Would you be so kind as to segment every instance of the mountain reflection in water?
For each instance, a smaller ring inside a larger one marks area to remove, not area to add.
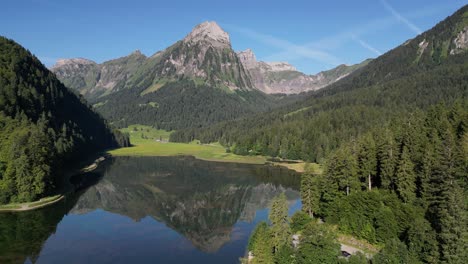
[[[0,262],[22,263],[28,258],[39,263],[69,261],[68,257],[73,256],[72,261],[111,262],[128,262],[132,260],[149,263],[157,258],[166,263],[198,262],[213,263],[222,259],[224,263],[236,263],[239,257],[243,255],[248,237],[256,222],[267,219],[266,209],[273,197],[283,192],[287,195],[293,211],[300,207],[299,192],[300,175],[284,168],[267,166],[202,161],[189,157],[118,157],[107,161],[93,174],[83,176],[97,179],[95,184],[75,195],[49,208],[31,212],[11,214],[0,214]],[[100,250],[88,249],[85,243],[102,249]],[[168,258],[168,254],[175,254],[178,258]]]

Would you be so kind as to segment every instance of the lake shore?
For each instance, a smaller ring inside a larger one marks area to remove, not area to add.
[[[218,143],[207,144],[191,143],[183,143],[161,142],[150,140],[143,140],[139,139],[133,147],[115,149],[107,152],[113,156],[192,156],[197,159],[208,161],[221,162],[226,162],[263,165],[266,164],[277,166],[285,167],[300,173],[304,172],[305,166],[305,162],[301,161],[295,161],[294,163],[286,162],[269,161],[269,158],[264,156],[244,156],[226,152],[226,149]]]
[[[114,156],[192,156],[197,159],[208,161],[266,165],[277,166],[281,166],[300,173],[304,172],[306,168],[306,162],[295,160],[285,160],[278,158],[273,158],[259,155],[249,156],[238,155],[230,152],[223,146],[219,143],[202,144],[198,141],[194,141],[189,143],[179,143],[169,142],[170,135],[174,131],[168,131],[156,129],[150,126],[140,125],[132,125],[128,127],[120,130],[130,135],[130,140],[133,146],[128,148],[121,148],[108,151],[107,153]],[[321,168],[319,164],[310,164],[314,173],[321,173]]]
[[[42,208],[56,203],[61,201],[69,192],[73,191],[73,187],[69,187],[67,191],[67,187],[63,193],[64,194],[57,194],[52,196],[44,197],[36,201],[31,202],[19,203],[13,203],[2,205],[0,205],[0,213],[5,212],[21,212],[34,210]],[[80,169],[76,170],[66,173],[64,181],[69,181],[72,176],[93,171],[100,165],[98,164],[106,159],[102,156],[96,159],[91,163]]]

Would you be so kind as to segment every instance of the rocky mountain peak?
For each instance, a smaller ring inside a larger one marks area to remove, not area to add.
[[[266,62],[267,65],[271,67],[271,71],[277,72],[284,71],[297,71],[297,69],[293,66],[290,64],[286,62]]]
[[[230,39],[228,33],[223,30],[216,22],[212,21],[206,21],[194,27],[192,31],[184,38],[184,42],[193,42],[208,41],[212,42],[213,41],[220,44],[226,45],[230,45]]]
[[[245,51],[241,51],[236,54],[245,68],[249,69],[253,68],[257,66],[257,60],[255,55],[251,49],[246,49]]]
[[[143,55],[139,49],[136,50],[131,53],[131,55]]]
[[[52,69],[57,68],[68,65],[74,65],[78,64],[85,65],[94,65],[96,64],[94,61],[82,58],[74,58],[70,59],[58,59],[56,63],[52,68]]]

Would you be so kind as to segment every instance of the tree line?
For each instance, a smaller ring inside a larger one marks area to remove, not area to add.
[[[386,126],[375,128],[360,137],[351,140],[332,152],[324,166],[323,174],[306,173],[302,176],[301,187],[302,211],[295,214],[289,221],[289,227],[273,228],[275,221],[270,218],[271,226],[264,223],[259,225],[251,238],[249,249],[254,252],[254,263],[338,263],[342,261],[336,240],[337,232],[351,235],[382,247],[379,253],[369,259],[361,255],[346,260],[351,263],[464,263],[466,256],[466,218],[468,155],[468,101],[459,101],[451,106],[440,104],[431,108],[426,112],[416,112]],[[282,235],[289,239],[283,239],[284,255],[276,252],[273,248],[277,230],[289,230]],[[296,249],[291,243],[291,234],[300,234],[299,245]],[[275,214],[277,205],[272,203],[271,214]],[[325,222],[324,226],[317,224],[318,217]],[[303,251],[314,252],[305,256]]]
[[[101,116],[92,111],[83,99],[69,90],[61,83],[31,53],[13,41],[0,36],[0,183],[0,204],[15,202],[31,201],[54,192],[61,183],[63,170],[68,166],[96,151],[119,146],[129,146],[128,136],[112,129]]]

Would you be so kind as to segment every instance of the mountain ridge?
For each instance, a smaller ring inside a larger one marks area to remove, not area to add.
[[[116,59],[97,64],[90,60],[80,58],[59,60],[51,69],[59,79],[72,88],[77,90],[88,98],[94,98],[111,93],[123,88],[146,87],[148,92],[156,90],[160,87],[162,82],[173,81],[181,78],[191,78],[197,82],[228,90],[251,90],[256,89],[269,94],[283,93],[288,94],[296,94],[322,88],[344,76],[339,76],[334,79],[323,75],[325,71],[316,75],[308,75],[298,71],[294,66],[286,62],[258,62],[250,49],[236,53],[232,48],[229,34],[225,31],[214,21],[206,21],[196,26],[182,39],[167,48],[148,57],[142,54],[138,50],[121,58],[127,58],[135,54],[142,57],[141,61],[137,64],[127,65],[123,64],[121,67],[126,75],[115,75],[115,71],[108,72],[108,64]],[[351,72],[358,67],[350,67],[347,72]],[[100,82],[100,78],[108,79],[108,82]],[[125,79],[130,82],[121,82]]]
[[[249,72],[255,87],[265,93],[270,94],[280,93],[287,94],[298,94],[304,92],[314,91],[325,87],[347,76],[354,71],[366,65],[371,59],[364,60],[363,62],[350,66],[342,64],[330,70],[322,71],[316,74],[307,75],[299,71],[292,65],[286,62],[270,62],[258,61],[251,48],[243,51],[236,52],[244,66]]]
[[[429,106],[439,103],[451,104],[458,100],[467,100],[467,47],[457,52],[457,47],[462,47],[468,40],[463,38],[468,26],[468,4],[427,31],[385,53],[347,76],[322,89],[312,92],[303,100],[277,109],[267,114],[255,115],[241,119],[220,123],[207,128],[178,130],[171,135],[171,141],[185,142],[190,138],[195,138],[204,143],[218,141],[235,153],[240,154],[260,154],[292,159],[299,159],[320,162],[339,145],[361,135],[373,127],[381,127],[386,125],[392,120],[419,111],[425,111]]]

